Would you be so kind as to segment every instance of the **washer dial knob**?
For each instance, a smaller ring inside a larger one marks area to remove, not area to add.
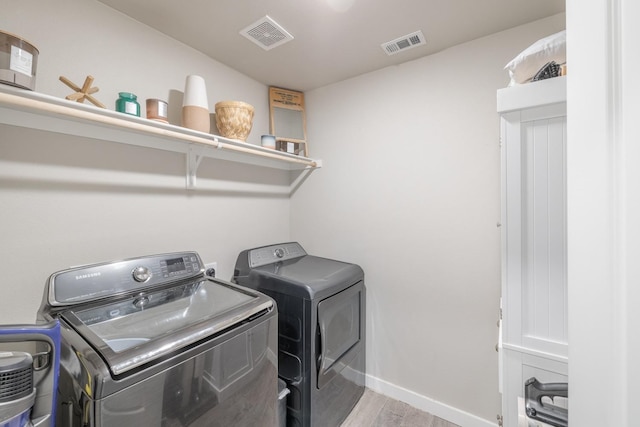
[[[145,282],[151,278],[152,274],[150,270],[146,267],[142,266],[138,266],[133,270],[132,274],[135,281],[140,282]]]
[[[283,248],[277,248],[274,253],[277,258],[283,258],[285,254],[285,252]]]

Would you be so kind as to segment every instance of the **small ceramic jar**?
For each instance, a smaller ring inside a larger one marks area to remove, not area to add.
[[[123,92],[119,92],[119,98],[116,102],[116,111],[123,113],[132,115],[140,117],[140,106],[137,100],[137,96],[131,93]]]

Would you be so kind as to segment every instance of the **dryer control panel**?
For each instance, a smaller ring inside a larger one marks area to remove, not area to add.
[[[307,255],[307,254],[298,242],[290,242],[253,249],[249,251],[249,266],[252,268],[300,257]]]

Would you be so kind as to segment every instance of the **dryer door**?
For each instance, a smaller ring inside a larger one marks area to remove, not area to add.
[[[317,388],[321,388],[350,364],[357,354],[358,345],[364,338],[364,320],[362,315],[364,308],[364,287],[363,282],[359,282],[345,290],[321,301],[318,305],[317,314],[318,321],[319,345],[317,358],[318,364]]]

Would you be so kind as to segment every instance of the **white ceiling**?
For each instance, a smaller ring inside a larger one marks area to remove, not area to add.
[[[565,0],[181,0],[100,0],[101,2],[202,52],[212,58],[267,85],[305,91],[389,66],[398,64],[432,54],[458,44],[565,11]],[[266,51],[238,33],[266,15],[269,16],[294,36],[294,40]],[[406,50],[389,57],[379,45],[418,30],[423,32],[427,40],[427,45]]]

